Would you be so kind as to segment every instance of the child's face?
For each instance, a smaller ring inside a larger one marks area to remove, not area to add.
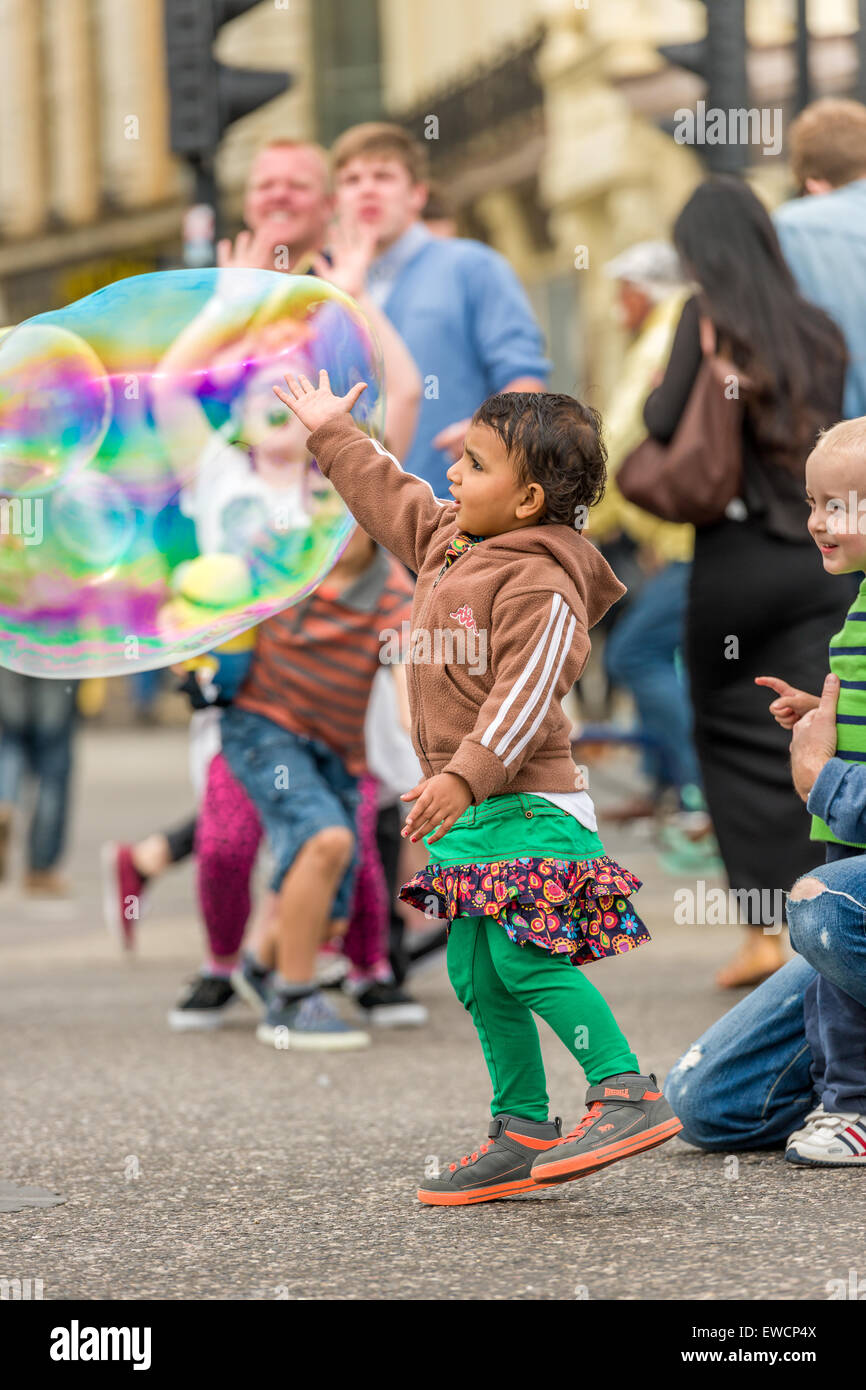
[[[825,570],[832,574],[843,574],[861,571],[866,567],[866,459],[856,459],[847,451],[831,447],[813,450],[806,463],[806,492],[810,507],[808,531],[820,549]]]
[[[309,433],[298,419],[274,394],[273,387],[281,378],[277,369],[269,368],[256,373],[245,388],[240,435],[243,443],[264,453],[271,459],[281,459],[288,464],[307,460],[306,440]]]
[[[463,455],[447,471],[451,494],[458,504],[457,525],[468,533],[488,537],[539,522],[543,508],[540,504],[533,511],[533,503],[543,504],[543,491],[538,484],[521,485],[517,482],[514,465],[497,433],[486,425],[473,423],[466,434]]]

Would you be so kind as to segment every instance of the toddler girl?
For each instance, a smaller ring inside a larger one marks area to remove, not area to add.
[[[362,526],[417,574],[408,673],[414,744],[425,777],[403,797],[415,802],[402,833],[425,839],[431,863],[401,891],[406,900],[439,909],[449,920],[448,969],[454,988],[476,1026],[494,1091],[488,1141],[424,1185],[417,1195],[427,1204],[469,1204],[573,1179],[666,1141],[681,1128],[652,1075],[645,1075],[605,1000],[576,965],[632,949],[649,936],[627,901],[640,882],[605,855],[587,792],[577,792],[563,697],[580,675],[591,650],[587,631],[624,591],[607,564],[576,528],[603,490],[605,471],[598,416],[567,395],[512,392],[492,397],[474,414],[461,458],[448,472],[453,501],[437,500],[426,483],[405,473],[386,449],[363,434],[348,415],[365,386],[360,382],[338,400],[321,372],[317,389],[303,376],[274,391],[312,432],[306,445]],[[546,1020],[582,1066],[589,1084],[586,1115],[564,1138],[559,1119],[549,1120],[545,1075],[533,1012]]]

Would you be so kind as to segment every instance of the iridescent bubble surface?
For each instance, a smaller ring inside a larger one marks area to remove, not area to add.
[[[0,492],[18,495],[43,495],[91,459],[105,438],[111,411],[111,388],[101,361],[86,341],[62,327],[33,320],[23,324],[2,343],[4,384],[0,393]]]
[[[343,394],[359,379],[369,384],[352,414],[366,432],[380,436],[384,411],[379,349],[354,301],[321,280],[265,270],[174,270],[123,280],[63,309],[28,321],[0,338],[0,664],[27,674],[63,678],[134,673],[192,658],[232,638],[308,594],[331,568],[351,533],[353,520],[306,450],[306,432],[272,392],[287,373],[328,371],[334,393]]]

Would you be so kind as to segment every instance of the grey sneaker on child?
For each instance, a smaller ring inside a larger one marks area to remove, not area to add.
[[[654,1074],[621,1073],[607,1078],[588,1089],[585,1100],[587,1111],[575,1127],[550,1151],[538,1155],[532,1166],[532,1177],[543,1182],[566,1182],[586,1176],[619,1160],[649,1150],[671,1139],[682,1130],[682,1125],[665,1099]]]
[[[512,1196],[525,1191],[537,1191],[549,1184],[533,1180],[531,1168],[540,1151],[551,1151],[561,1139],[561,1120],[538,1122],[501,1112],[490,1122],[487,1142],[480,1144],[476,1150],[451,1163],[440,1175],[427,1180],[417,1193],[420,1203],[428,1205],[450,1206],[474,1204]]]
[[[274,993],[264,1019],[257,1029],[257,1039],[278,1049],[307,1050],[346,1050],[367,1047],[370,1042],[370,1035],[346,1023],[320,991],[316,990],[299,998]]]

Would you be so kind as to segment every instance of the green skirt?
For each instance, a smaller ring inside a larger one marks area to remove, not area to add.
[[[423,838],[430,857],[428,865],[401,888],[400,897],[430,916],[451,921],[459,917],[494,916],[513,941],[569,955],[575,964],[624,953],[650,939],[648,929],[632,909],[628,898],[642,886],[637,878],[606,855],[600,838],[568,813],[538,795],[505,794],[468,808],[446,834],[431,845],[429,836]]]

